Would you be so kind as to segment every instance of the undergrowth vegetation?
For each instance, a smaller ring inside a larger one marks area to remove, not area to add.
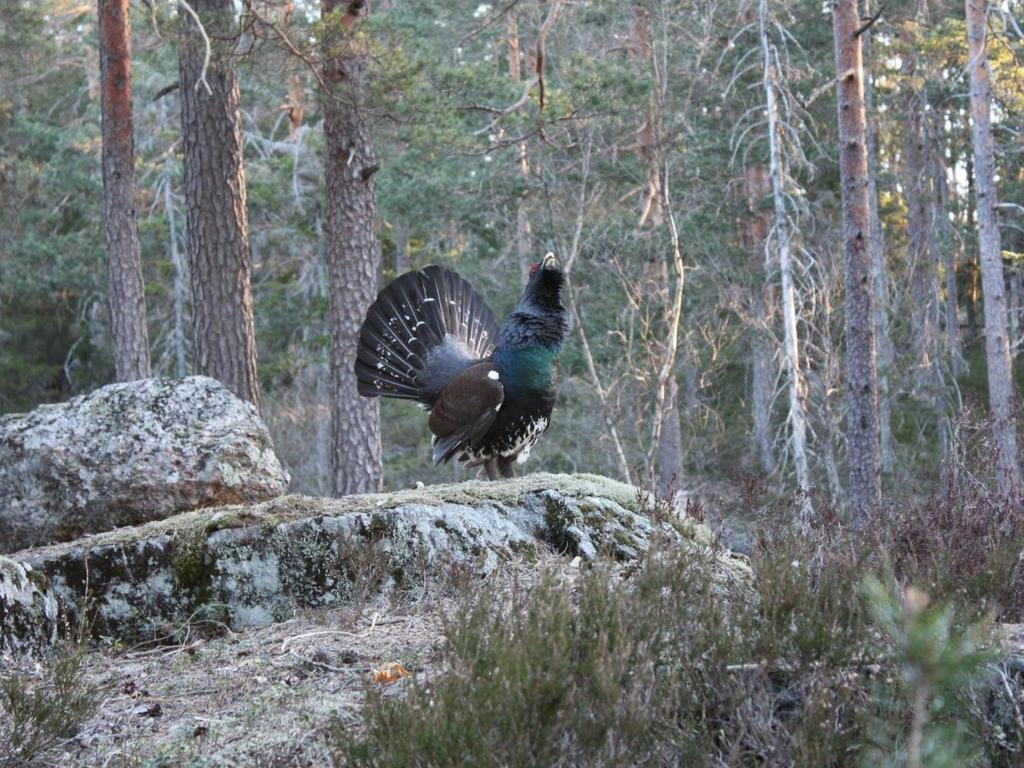
[[[33,667],[11,665],[0,670],[0,768],[18,768],[34,765],[60,744],[76,735],[81,724],[91,716],[98,706],[99,693],[86,679],[83,666],[85,647],[77,643],[69,643],[56,649],[52,657],[44,663]]]
[[[402,695],[372,689],[358,738],[338,724],[332,733],[338,766],[647,766],[1015,766],[1024,761],[1024,672],[1019,658],[996,641],[996,620],[1018,621],[1024,607],[1019,556],[1024,540],[1020,500],[995,499],[961,473],[951,475],[940,491],[924,503],[891,509],[856,532],[824,513],[810,530],[771,521],[796,519],[795,510],[774,510],[761,525],[751,559],[755,594],[747,596],[719,588],[702,558],[662,542],[634,571],[598,566],[579,572],[547,572],[533,584],[496,584],[466,595],[448,618],[441,655],[442,675],[414,681]]]

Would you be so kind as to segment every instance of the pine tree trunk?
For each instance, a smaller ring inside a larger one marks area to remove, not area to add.
[[[936,237],[940,246],[945,271],[945,290],[944,319],[946,351],[949,358],[953,376],[957,377],[964,373],[966,367],[963,356],[959,316],[959,304],[957,275],[956,250],[949,220],[950,202],[949,182],[946,162],[941,151],[933,151],[933,185],[935,197],[936,221]]]
[[[660,498],[673,499],[683,486],[683,449],[678,404],[678,386],[674,375],[668,381],[666,397],[666,406],[663,411],[656,463],[656,492]]]
[[[847,409],[846,418],[850,483],[850,516],[855,525],[861,522],[880,505],[880,451],[873,273],[869,243],[871,235],[863,80],[860,38],[855,34],[860,24],[856,0],[832,0],[837,79],[837,93],[845,259],[847,374]]]
[[[645,111],[644,120],[638,135],[638,145],[640,154],[646,167],[647,178],[641,200],[641,212],[637,227],[641,228],[648,224],[655,230],[664,222],[662,183],[658,149],[661,121],[661,111],[656,96],[652,98]],[[651,36],[651,23],[650,12],[640,5],[636,5],[633,10],[632,41],[632,51],[635,61],[642,66],[654,64]]]
[[[929,304],[930,256],[930,188],[931,174],[927,173],[924,131],[924,99],[922,91],[913,85],[916,75],[916,31],[920,18],[920,4],[914,18],[904,23],[900,31],[900,38],[907,50],[902,58],[903,100],[906,118],[906,135],[903,149],[904,163],[904,187],[906,191],[907,215],[907,260],[910,268],[911,296],[911,334],[914,356],[914,387],[919,394],[927,390],[931,383],[929,372],[934,354]]]
[[[874,78],[869,75],[864,78],[868,163],[868,190],[871,227],[870,249],[874,286],[874,320],[876,337],[879,396],[879,417],[880,457],[882,471],[888,474],[894,471],[895,461],[891,423],[891,401],[889,381],[889,372],[895,358],[893,345],[889,335],[889,278],[885,256],[884,235],[880,218],[877,179],[877,171],[879,154],[877,121],[873,108]],[[862,34],[864,60],[869,60],[872,33],[870,28]],[[862,16],[867,19],[872,16],[871,2],[864,2]]]
[[[192,4],[212,42],[211,59],[204,83],[201,79],[205,48],[199,29],[189,14],[182,14],[183,35],[179,58],[188,254],[193,303],[193,371],[218,379],[240,397],[259,407],[259,393],[251,284],[251,253],[248,228],[238,84],[231,42],[236,31],[233,0],[192,0]]]
[[[752,373],[751,385],[752,447],[762,473],[769,474],[775,470],[775,458],[772,446],[771,407],[776,379],[776,368],[768,335],[762,332],[757,332],[751,335]],[[760,318],[771,318],[768,302],[771,298],[768,291],[756,289],[761,293],[754,299],[753,312]]]
[[[906,134],[904,148],[904,183],[907,205],[907,257],[911,273],[911,332],[914,355],[914,392],[935,414],[943,459],[948,458],[949,440],[944,437],[948,423],[942,403],[944,382],[938,354],[938,304],[939,300],[938,257],[939,245],[936,232],[940,216],[936,209],[936,198],[932,186],[934,180],[929,163],[926,118],[928,103],[927,91],[917,71],[918,30],[927,25],[927,10],[925,0],[917,0],[913,21],[904,22],[899,35],[907,50],[903,57],[903,98],[906,115]]]
[[[972,342],[978,338],[979,333],[978,307],[980,296],[979,278],[980,274],[980,268],[976,251],[971,251],[965,265],[968,274],[967,317],[967,331],[968,341]],[[977,218],[975,210],[976,194],[974,164],[974,154],[973,150],[966,153],[965,164],[965,173],[968,187],[965,202],[965,219],[968,227],[972,226],[977,227]],[[965,114],[966,123],[965,127],[969,133],[972,129],[969,109]]]
[[[333,488],[336,495],[376,491],[381,487],[382,468],[379,400],[359,396],[353,368],[360,326],[375,295],[382,253],[375,229],[376,206],[373,176],[378,167],[362,105],[367,91],[367,56],[350,34],[368,11],[364,1],[323,0],[321,8],[325,26],[323,76],[331,91],[324,94],[325,176],[327,195],[327,220],[325,250],[330,275],[333,340],[331,360],[332,400],[332,436],[331,445]]]
[[[752,449],[762,472],[769,475],[775,468],[771,429],[771,407],[776,379],[773,349],[774,343],[771,331],[775,317],[775,298],[769,282],[766,248],[770,227],[770,214],[762,208],[770,190],[767,168],[763,164],[751,165],[745,170],[743,184],[747,210],[743,231],[744,246],[750,255],[751,271],[758,281],[752,288],[751,312],[755,326],[751,334],[752,376],[751,383]]]
[[[165,163],[164,202],[169,238],[169,247],[174,274],[172,290],[173,302],[173,344],[175,360],[175,376],[184,377],[188,375],[185,331],[186,273],[187,269],[179,249],[177,214],[173,197],[172,180],[173,176],[170,166],[172,154],[168,153]]]
[[[1000,236],[997,218],[998,201],[994,179],[993,141],[990,117],[991,91],[986,42],[986,28],[988,5],[987,0],[966,0],[968,51],[968,68],[970,76],[970,108],[972,123],[977,224],[984,310],[986,352],[990,405],[997,447],[997,480],[1000,491],[1007,495],[1019,488],[1021,483],[1016,427],[1014,417],[1014,397],[1011,359],[1007,334],[1007,311]]]
[[[515,250],[521,278],[524,285],[528,278],[532,262],[531,251],[532,228],[528,213],[527,188],[529,183],[530,169],[527,143],[519,142],[518,148],[517,166],[523,186],[517,195],[515,233],[514,238]],[[506,29],[507,37],[508,69],[510,78],[517,91],[521,87],[522,75],[520,57],[520,43],[516,11],[514,7],[508,12]]]
[[[104,190],[104,206],[115,375],[116,381],[127,381],[151,376],[143,278],[133,185],[134,157],[131,68],[131,30],[128,0],[98,0],[100,48],[102,137],[102,166]]]
[[[1011,358],[1017,356],[1020,331],[1021,295],[1021,281],[1019,272],[1012,263],[1008,268],[1008,309],[1009,331],[1009,342]]]
[[[806,519],[812,512],[809,499],[810,479],[806,441],[807,428],[803,378],[800,359],[796,303],[796,290],[794,285],[789,222],[785,207],[784,184],[786,173],[782,151],[779,145],[780,135],[779,115],[776,97],[775,70],[769,45],[767,0],[760,0],[760,28],[763,74],[763,85],[768,123],[770,174],[773,200],[774,226],[781,286],[781,302],[783,319],[785,363],[789,396],[789,415],[790,439],[798,485],[803,497],[803,513]]]

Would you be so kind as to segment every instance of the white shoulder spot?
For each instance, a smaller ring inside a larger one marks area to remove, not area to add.
[[[499,380],[500,376],[498,371],[494,370],[488,371],[487,377],[492,380]]]

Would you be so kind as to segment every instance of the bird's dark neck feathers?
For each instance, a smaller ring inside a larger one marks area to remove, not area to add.
[[[553,348],[557,353],[563,343],[566,331],[564,310],[538,310],[532,307],[517,307],[507,318],[500,331],[498,343],[498,349],[510,350],[525,349],[537,346]]]

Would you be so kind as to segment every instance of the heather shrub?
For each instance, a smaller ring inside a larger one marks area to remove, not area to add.
[[[57,649],[51,659],[33,668],[11,665],[0,671],[0,768],[35,765],[49,752],[76,735],[79,727],[98,707],[98,692],[86,679],[83,668],[84,646],[70,643]]]
[[[886,512],[856,532],[831,513],[822,514],[809,528],[799,526],[777,508],[760,524],[751,558],[756,595],[742,600],[716,588],[704,557],[663,544],[654,548],[639,568],[592,567],[568,579],[562,572],[545,572],[538,582],[470,588],[447,620],[439,675],[413,682],[401,694],[371,688],[359,737],[335,728],[336,764],[359,766],[475,765],[486,766],[632,766],[636,765],[749,766],[1016,765],[1024,742],[1021,708],[1024,663],[998,649],[989,630],[991,619],[1018,611],[1016,553],[1021,552],[1016,508],[974,491],[962,480],[948,479],[944,495]]]

